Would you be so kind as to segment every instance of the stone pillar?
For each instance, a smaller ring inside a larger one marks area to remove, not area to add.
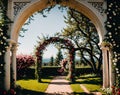
[[[114,81],[114,72],[112,66],[113,68],[112,64],[113,66],[112,61],[112,53],[113,52],[109,51],[109,72],[110,84],[110,89],[113,85]]]
[[[7,92],[10,88],[10,47],[11,49],[10,45],[6,50],[5,57],[5,64],[4,68],[5,72],[4,83],[4,88]]]
[[[12,72],[11,76],[12,74],[11,79],[12,79],[11,82],[12,82],[11,86],[16,87],[15,85],[16,79],[16,54],[17,46],[15,45],[13,45],[11,49],[12,54],[11,59],[11,72]]]
[[[103,88],[108,88],[109,86],[109,65],[108,52],[107,54],[108,48],[103,46],[100,48],[102,49],[103,63]]]

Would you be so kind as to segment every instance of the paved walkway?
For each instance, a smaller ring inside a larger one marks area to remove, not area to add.
[[[69,80],[68,82],[65,78],[67,76],[58,76],[54,78],[49,85],[46,91],[45,90],[45,95],[74,95],[72,90],[69,84]],[[88,91],[88,90],[84,85],[80,84],[80,87],[83,89],[84,93],[85,94],[74,94],[77,95],[103,95],[99,92],[92,92]]]
[[[58,76],[54,78],[49,85],[45,93],[47,94],[45,95],[74,95],[72,94],[73,92],[71,89],[71,88],[69,84],[69,80],[68,82],[65,78],[67,76]]]

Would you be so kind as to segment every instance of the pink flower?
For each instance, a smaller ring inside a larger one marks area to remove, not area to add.
[[[8,93],[5,91],[4,90],[3,95],[6,95]]]

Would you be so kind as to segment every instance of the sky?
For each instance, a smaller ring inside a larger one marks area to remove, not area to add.
[[[66,28],[66,25],[64,21],[64,17],[62,17],[66,15],[66,10],[62,10],[64,11],[62,12],[56,7],[49,12],[51,13],[46,13],[47,15],[48,16],[44,18],[43,16],[39,14],[35,15],[34,20],[35,21],[31,21],[30,25],[28,25],[24,28],[26,28],[29,30],[24,33],[24,37],[19,37],[18,42],[20,43],[22,43],[18,46],[17,55],[20,54],[32,54],[34,50],[34,46],[37,45],[37,41],[40,41],[38,40],[38,36],[41,37],[43,36],[41,35],[46,35],[53,36],[56,32],[60,32],[65,26]],[[46,58],[50,58],[52,55],[54,58],[57,52],[57,50],[52,44],[48,46],[47,45],[46,51],[45,49],[43,57]]]

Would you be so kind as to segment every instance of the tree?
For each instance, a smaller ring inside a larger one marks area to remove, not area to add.
[[[75,47],[75,51],[79,51],[80,52],[76,54],[79,55],[81,59],[81,62],[86,64],[86,63],[90,65],[94,72],[94,73],[99,74],[100,74],[100,70],[102,63],[102,53],[98,45],[99,40],[98,38],[100,37],[98,37],[96,29],[92,22],[86,17],[84,15],[77,11],[73,9],[69,8],[68,12],[67,17],[63,17],[65,18],[65,22],[67,25],[67,27],[62,30],[61,33],[57,33],[56,35],[64,38],[68,38],[74,43]],[[64,46],[62,46],[60,47],[63,48],[68,48]]]
[[[55,66],[59,65],[60,61],[64,58],[63,57],[62,53],[60,49],[58,49],[58,52],[55,59]]]
[[[53,66],[54,64],[54,59],[53,55],[50,59],[50,65]]]

